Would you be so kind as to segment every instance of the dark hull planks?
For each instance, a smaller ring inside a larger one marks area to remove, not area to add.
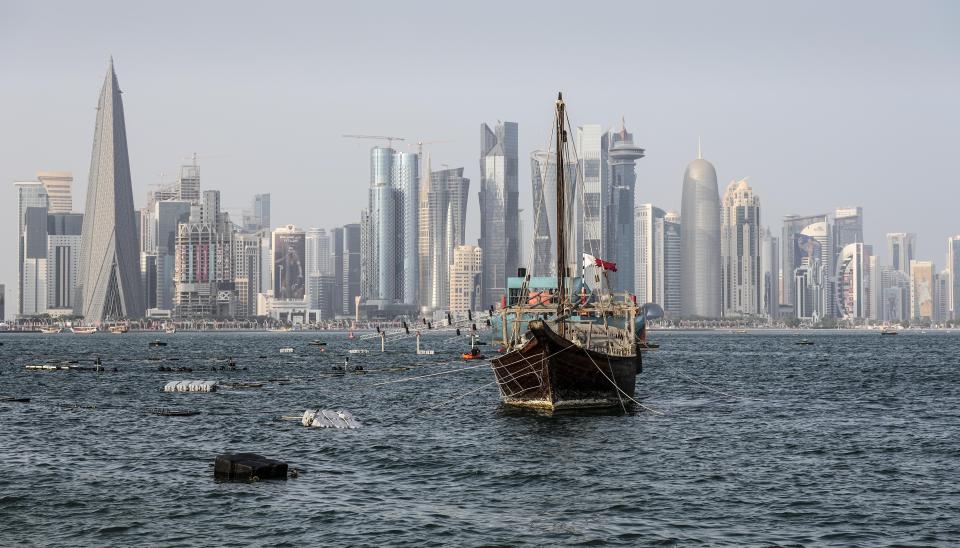
[[[616,407],[628,405],[635,392],[636,376],[640,369],[640,356],[611,356],[579,347],[561,337],[541,321],[530,323],[530,332],[534,335],[522,348],[491,360],[504,403],[515,406],[539,408],[551,410]]]

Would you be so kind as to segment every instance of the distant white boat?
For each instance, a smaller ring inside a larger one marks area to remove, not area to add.
[[[62,332],[62,328],[57,326],[52,326],[48,327],[40,327],[40,331],[44,334],[57,334]]]
[[[280,348],[280,353],[293,353],[294,351],[294,349],[290,347]]]
[[[94,326],[75,326],[70,329],[75,334],[92,334],[97,332],[97,328]]]

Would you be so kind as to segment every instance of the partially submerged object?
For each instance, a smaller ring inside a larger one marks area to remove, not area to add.
[[[326,428],[349,429],[359,428],[361,425],[349,411],[339,411],[320,409],[306,409],[301,419],[302,426],[311,427]]]
[[[177,417],[183,417],[199,415],[201,411],[193,410],[178,410],[161,407],[150,410],[150,413],[158,416]]]
[[[28,403],[32,400],[29,398],[7,397],[3,397],[5,398],[0,398],[0,402],[9,403]]]
[[[167,383],[164,387],[163,392],[215,392],[218,388],[217,381],[189,380],[182,381],[172,381]]]
[[[254,453],[229,453],[217,455],[214,465],[214,475],[216,479],[224,481],[254,481],[274,479],[287,479],[288,466],[285,462],[264,457]]]

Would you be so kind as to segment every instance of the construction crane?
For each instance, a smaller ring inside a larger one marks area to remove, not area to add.
[[[423,157],[423,145],[429,145],[443,143],[451,143],[455,141],[451,140],[435,140],[433,141],[417,141],[416,145],[418,149],[418,156]],[[406,146],[414,146],[412,143]]]
[[[388,143],[388,148],[393,148],[393,141],[403,141],[406,139],[401,137],[387,136],[364,135],[352,134],[346,134],[342,135],[343,138],[364,139],[386,140]]]

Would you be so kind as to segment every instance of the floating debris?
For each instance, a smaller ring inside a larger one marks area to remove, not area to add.
[[[222,386],[233,389],[263,388],[264,383],[260,382],[237,382],[235,383],[226,383],[222,384]]]
[[[226,481],[254,481],[276,479],[287,479],[288,465],[284,462],[252,453],[237,453],[235,454],[222,454],[217,456],[214,465],[214,474],[216,479]]]
[[[41,370],[45,371],[64,370],[70,370],[70,367],[66,365],[42,364],[38,364],[36,365],[26,365],[25,368],[27,370]]]
[[[201,411],[193,410],[177,410],[160,407],[160,408],[151,409],[149,413],[160,416],[175,417],[183,417],[199,415]]]
[[[164,392],[215,392],[218,387],[217,381],[188,380],[184,381],[172,381],[166,384],[163,389]]]
[[[365,349],[351,349],[347,351],[350,354],[368,354],[369,351]]]
[[[338,411],[319,409],[306,409],[301,419],[301,423],[307,427],[347,429],[355,429],[361,426],[351,413],[347,411]]]
[[[294,349],[290,347],[280,348],[280,353],[294,353]]]

